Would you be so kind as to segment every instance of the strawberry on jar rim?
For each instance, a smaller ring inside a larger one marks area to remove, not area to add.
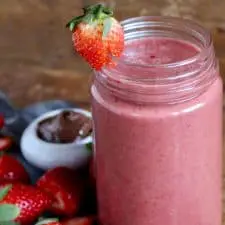
[[[115,65],[115,58],[120,57],[123,51],[124,47],[124,32],[122,27],[118,21],[113,17],[113,13],[111,9],[105,7],[101,4],[94,5],[83,8],[84,12],[82,16],[74,17],[66,26],[73,32],[72,37],[74,49],[96,70],[100,70],[104,67],[109,67]]]

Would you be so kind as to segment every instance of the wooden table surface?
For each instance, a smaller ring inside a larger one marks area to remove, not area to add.
[[[0,0],[0,87],[14,102],[19,107],[38,101],[52,99],[64,99],[73,101],[77,103],[82,107],[89,108],[89,87],[91,72],[89,68],[73,51],[71,45],[71,33],[65,29],[65,24],[71,17],[80,13],[80,9],[85,5],[95,2],[94,0],[56,0],[52,1],[42,0]],[[116,17],[121,20],[128,17],[144,15],[168,15],[189,18],[199,22],[212,31],[216,52],[220,62],[221,76],[225,75],[225,0],[115,0],[106,0],[111,7],[116,7]],[[224,225],[225,225],[225,206],[224,208]],[[224,202],[225,200],[225,188],[224,190]]]

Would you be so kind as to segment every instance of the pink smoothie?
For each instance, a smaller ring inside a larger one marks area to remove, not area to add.
[[[92,102],[95,131],[96,168],[99,211],[100,222],[104,225],[221,225],[221,172],[222,132],[222,84],[219,75],[210,87],[199,96],[181,103],[173,104],[138,104],[133,101],[127,101],[118,97],[102,88],[92,85]],[[159,64],[173,63],[195,56],[199,50],[194,46],[185,42],[164,38],[149,38],[128,43],[125,52],[124,56],[138,63]],[[118,74],[113,74],[116,80],[118,75],[118,88],[122,82]],[[122,71],[130,76],[134,76],[131,71]],[[152,74],[145,74],[145,76],[152,76]]]

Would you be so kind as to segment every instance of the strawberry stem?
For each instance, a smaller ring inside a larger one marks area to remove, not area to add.
[[[96,15],[96,19],[100,19],[103,9],[103,6],[99,4],[100,5],[97,5],[96,9],[94,14]]]
[[[101,4],[96,4],[94,5],[88,6],[84,8],[83,9],[83,15],[76,17],[75,17],[67,23],[66,27],[67,27],[73,32],[74,30],[77,26],[79,24],[82,22],[84,22],[88,24],[91,24],[97,21],[102,22],[104,22],[105,19],[112,17],[113,13],[111,9],[108,8]]]

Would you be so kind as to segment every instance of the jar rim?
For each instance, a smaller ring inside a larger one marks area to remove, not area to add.
[[[204,61],[208,59],[204,59],[209,56],[212,51],[214,55],[212,37],[209,31],[205,28],[199,24],[188,19],[178,17],[168,16],[141,16],[139,17],[135,17],[124,20],[121,23],[124,29],[125,37],[125,43],[126,41],[126,36],[130,31],[132,29],[136,27],[146,27],[146,25],[153,26],[157,26],[159,27],[163,25],[169,26],[174,28],[175,24],[177,29],[179,27],[187,32],[188,29],[193,32],[196,37],[202,44],[200,51],[193,56],[189,57],[185,59],[174,62],[169,63],[149,64],[151,63],[142,64],[131,62],[121,57],[118,61],[118,65],[119,64],[126,66],[130,68],[136,67],[144,69],[152,69],[150,68],[159,69],[164,69],[164,68],[172,70],[175,68],[187,66],[192,64],[198,61]],[[163,81],[168,80],[176,80],[182,78],[188,77],[191,75],[190,73],[180,74],[176,74],[169,77],[162,77],[157,79]],[[114,68],[102,68],[102,73],[106,73],[110,76],[111,72],[113,74],[118,72],[116,67]],[[140,78],[136,78],[136,81],[143,81],[147,82],[153,80],[150,77],[146,78],[142,78],[138,77]],[[131,80],[127,76],[119,75],[118,74],[118,78],[125,80]]]
[[[145,16],[141,17],[137,17],[124,20],[121,23],[124,28],[125,46],[129,41],[152,37],[160,38],[162,37],[171,38],[175,40],[185,41],[199,49],[193,56],[170,63],[155,63],[157,64],[138,63],[126,60],[126,56],[119,59],[116,67],[112,68],[103,68],[99,71],[95,71],[96,76],[96,80],[119,96],[132,99],[135,95],[142,101],[151,102],[155,101],[176,102],[183,101],[191,98],[203,92],[213,81],[216,76],[217,64],[214,51],[212,39],[210,32],[202,26],[188,19],[183,19],[178,17],[158,16]],[[156,99],[153,99],[155,95],[160,96]],[[153,95],[152,96],[151,101],[149,95]],[[124,72],[126,71],[131,71],[128,73]],[[147,75],[151,73],[151,77]],[[169,92],[169,97],[167,96]]]
[[[141,17],[137,17],[129,18],[125,20],[121,21],[121,25],[125,28],[124,29],[126,33],[126,26],[132,25],[138,25],[140,21],[141,23],[152,22],[150,23],[159,22],[170,22],[174,24],[181,25],[186,25],[193,28],[196,32],[198,30],[199,35],[203,36],[201,38],[205,40],[204,44],[199,52],[192,56],[186,59],[175,62],[170,63],[154,64],[141,64],[141,66],[146,67],[152,67],[157,68],[164,67],[171,68],[173,67],[186,65],[195,61],[202,57],[203,54],[204,56],[207,51],[208,51],[212,44],[212,38],[210,32],[205,28],[198,23],[191,21],[193,20],[178,17],[168,16],[139,16]],[[131,66],[140,66],[139,64],[131,62],[121,59],[121,62]]]

